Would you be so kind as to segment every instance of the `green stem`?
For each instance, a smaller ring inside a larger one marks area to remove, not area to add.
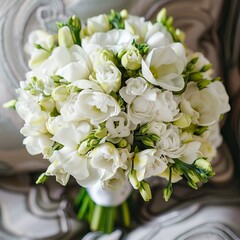
[[[126,201],[121,205],[123,217],[123,220],[124,226],[129,227],[130,227],[130,216],[128,204]]]
[[[103,208],[102,206],[96,205],[95,206],[95,207],[91,222],[90,226],[91,230],[96,231],[99,229],[99,226],[102,214]]]
[[[107,212],[105,226],[105,232],[107,233],[111,233],[113,230],[114,223],[115,217],[116,207],[108,207],[107,210]]]
[[[84,188],[82,188],[77,195],[74,201],[74,205],[75,207],[79,207],[83,199],[85,194],[86,194],[86,189]]]
[[[85,218],[88,208],[89,204],[90,199],[91,200],[88,194],[83,198],[83,201],[80,207],[80,209],[78,213],[77,218],[81,220]]]

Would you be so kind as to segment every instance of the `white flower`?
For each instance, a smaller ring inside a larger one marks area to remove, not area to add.
[[[77,102],[76,104],[78,97],[78,93],[73,92],[71,95],[70,94],[64,103],[63,102],[61,109],[60,107],[60,112],[64,121],[67,122],[81,120],[81,113],[80,115],[76,108]]]
[[[138,181],[142,181],[143,179],[148,178],[152,176],[156,176],[160,174],[167,168],[166,161],[164,157],[159,157],[156,155],[157,151],[156,149],[148,149],[144,150],[135,154],[133,162],[134,170],[136,170],[136,176],[138,180]]]
[[[152,49],[148,55],[147,55],[146,59],[142,61],[142,71],[144,78],[148,81],[153,84],[161,87],[167,90],[174,91],[180,91],[184,86],[184,80],[181,75],[185,67],[186,63],[186,56],[184,46],[180,43],[172,43],[170,45]]]
[[[177,115],[179,111],[178,106],[174,99],[173,93],[169,91],[160,91],[160,89],[157,93],[157,98],[155,103],[156,105],[156,113],[157,113],[156,117],[158,121],[168,122],[172,122],[173,121],[175,116]]]
[[[54,37],[46,32],[41,30],[36,30],[32,32],[31,32],[28,38],[28,41],[24,48],[24,49],[27,53],[31,55],[31,57],[28,63],[29,67],[32,69],[36,68],[40,66],[42,62],[44,62],[50,55],[51,48],[53,48],[54,44]],[[37,44],[39,47],[34,46],[34,44]]]
[[[128,32],[128,31],[120,29],[115,29],[111,30],[106,33],[102,32],[98,32],[94,34],[90,37],[83,38],[82,41],[82,46],[83,48],[88,54],[96,52],[98,50],[102,49],[111,50],[115,52],[116,53],[120,50],[122,49],[132,41],[133,37],[133,35]]]
[[[187,87],[186,91],[183,93],[183,97],[189,104],[185,102],[185,106],[181,106],[182,111],[191,116],[196,116],[193,119],[193,123],[198,125],[205,126],[211,125],[217,122],[222,114],[226,113],[230,110],[230,106],[228,102],[229,98],[223,85],[220,81],[216,81],[209,84],[205,89],[199,90],[195,82],[190,82]],[[188,109],[191,111],[186,111],[186,105],[188,105]]]
[[[100,181],[104,182],[104,181],[112,178],[116,172],[118,168],[119,168],[123,165],[118,151],[113,144],[107,142],[99,145],[90,152],[89,157],[90,157],[92,162],[92,166],[97,169],[100,173]]]
[[[69,82],[72,82],[76,80],[83,79],[88,79],[89,76],[92,70],[92,66],[87,54],[86,53],[81,47],[77,45],[73,45],[72,47],[68,48],[65,46],[60,46],[54,49],[51,56],[40,66],[41,70],[42,71],[51,76],[52,75],[59,75]]]
[[[117,138],[117,142],[121,140],[121,138],[126,137],[127,137],[130,135],[130,131],[129,126],[130,128],[130,122],[128,116],[125,112],[121,112],[116,116],[110,117],[106,122],[106,127],[109,133],[109,138]]]
[[[142,40],[144,40],[145,33],[147,32],[148,28],[148,26],[149,22],[144,20],[146,19],[143,17],[141,17],[129,15],[127,19],[124,22],[124,26],[125,30],[126,30],[130,33],[134,35],[138,35],[141,39]]]
[[[159,122],[155,121],[151,121],[153,122],[149,122],[147,125],[147,131],[145,131],[149,134],[155,134],[160,137],[164,135],[163,134],[166,132],[167,128],[167,125],[164,123],[160,121]]]
[[[56,161],[56,160],[60,162],[64,171],[65,171],[74,177],[79,184],[84,187],[86,187],[90,186],[94,184],[98,181],[100,176],[99,173],[98,169],[92,167],[91,163],[91,159],[86,156],[80,155],[79,155],[77,151],[73,149],[68,147],[65,147],[58,151],[55,151],[49,160],[52,162]]]
[[[222,143],[223,139],[221,134],[220,131],[220,127],[219,123],[216,123],[212,125],[208,128],[208,134],[206,138],[206,140],[212,144],[215,148],[219,147]]]
[[[85,139],[89,134],[92,129],[92,127],[90,123],[86,121],[81,121],[74,124],[73,123],[68,125],[61,126],[56,130],[54,135],[52,138],[54,141],[68,147],[69,148],[76,150],[79,143]]]
[[[112,63],[109,61],[106,62],[101,64],[95,67],[95,76],[97,81],[104,91],[109,94],[113,91],[116,92],[120,89],[121,85],[121,73],[119,69]]]
[[[149,46],[151,51],[153,48],[157,48],[162,46],[166,46],[173,42],[172,36],[171,35],[161,23],[156,23],[154,24],[149,24],[148,26],[148,30],[145,36],[145,41]]]
[[[26,137],[23,141],[23,144],[26,145],[26,148],[28,152],[32,155],[43,154],[44,158],[49,158],[52,153],[52,147],[54,143],[55,142],[50,139],[50,136],[41,134],[42,135],[30,136]]]
[[[196,52],[192,54],[190,54],[191,59],[188,60],[190,60],[194,58],[198,58],[198,59],[195,65],[194,64],[194,68],[193,71],[198,72],[205,66],[210,64],[209,60],[201,53],[200,52]],[[212,72],[213,74],[213,69],[211,68],[205,72],[201,73],[203,74],[203,78],[211,78]]]
[[[194,141],[187,143],[185,146],[185,148],[180,158],[181,160],[182,161],[186,163],[191,164],[200,156],[199,152],[200,146],[201,148],[201,143],[196,141]]]
[[[46,123],[46,127],[49,133],[51,133],[53,136],[57,131],[58,129],[62,127],[69,126],[70,123],[68,121],[68,123],[64,121],[62,116],[60,115],[59,115],[55,117],[49,117]]]
[[[117,116],[120,112],[120,107],[116,100],[112,97],[109,95],[103,93],[90,90],[82,90],[78,96],[76,107],[76,110],[83,118],[90,119],[91,123],[93,124],[97,124],[101,123],[105,121],[110,117],[113,116]]]
[[[127,110],[127,112],[129,116],[129,118],[134,125],[140,124],[144,124],[148,122],[154,118],[156,110],[155,109],[155,102],[157,97],[156,90],[157,89],[147,89],[143,94],[132,99],[126,98],[123,96],[128,96],[120,91],[120,95],[122,96],[124,100],[124,101],[128,101]]]
[[[166,131],[165,132],[160,139],[156,143],[157,148],[161,153],[161,154],[170,158],[178,158],[183,154],[185,147],[186,146],[181,144],[179,129],[171,124],[169,124]]]
[[[124,100],[125,102],[130,103],[131,103],[136,96],[141,95],[142,95],[147,88],[147,82],[141,77],[138,77],[134,78],[130,78],[124,83],[126,83],[126,87],[121,88],[119,92],[121,96]]]
[[[66,172],[63,168],[61,163],[57,160],[54,160],[49,166],[45,174],[48,176],[54,176],[56,177],[56,181],[60,183],[61,185],[65,186],[67,184],[70,177],[70,174]]]
[[[109,30],[110,30],[110,26],[108,18],[106,14],[103,14],[90,18],[87,19],[87,27],[86,25],[87,33],[90,35],[92,35],[97,32],[105,32]]]

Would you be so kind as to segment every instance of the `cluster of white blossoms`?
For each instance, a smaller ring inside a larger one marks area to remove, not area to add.
[[[219,131],[219,121],[222,115],[230,110],[227,93],[221,81],[217,78],[212,78],[211,63],[200,53],[193,53],[185,46],[183,33],[173,27],[171,19],[167,17],[165,10],[159,12],[155,24],[141,17],[130,16],[125,9],[119,13],[113,11],[108,15],[104,14],[88,19],[84,26],[76,16],[71,17],[67,23],[58,23],[58,33],[54,35],[41,30],[32,31],[25,49],[30,55],[29,66],[31,71],[26,74],[26,80],[21,82],[15,107],[18,113],[25,123],[20,132],[25,136],[24,143],[30,154],[41,154],[51,163],[39,182],[47,176],[56,176],[56,180],[65,186],[72,175],[81,186],[88,187],[100,183],[102,187],[116,189],[128,179],[134,188],[139,190],[146,201],[151,197],[147,179],[154,176],[166,178],[169,182],[163,192],[166,200],[170,197],[173,183],[185,177],[190,186],[196,188],[198,182],[205,181],[213,174],[210,162],[216,153],[216,149],[221,142]]]

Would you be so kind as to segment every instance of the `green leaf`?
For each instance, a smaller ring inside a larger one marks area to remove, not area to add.
[[[45,174],[47,173],[42,173],[38,178],[36,182],[36,184],[41,184],[45,183],[45,182],[48,178],[49,177]]]

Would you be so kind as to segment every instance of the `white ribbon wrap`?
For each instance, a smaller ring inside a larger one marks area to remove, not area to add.
[[[105,188],[103,189],[100,182],[97,182],[97,184],[87,188],[88,193],[93,201],[98,205],[106,207],[114,207],[119,205],[123,203],[129,196],[132,190],[132,188],[129,182],[128,181],[124,181],[126,182],[122,184],[121,187],[115,190],[109,189],[110,188]]]

